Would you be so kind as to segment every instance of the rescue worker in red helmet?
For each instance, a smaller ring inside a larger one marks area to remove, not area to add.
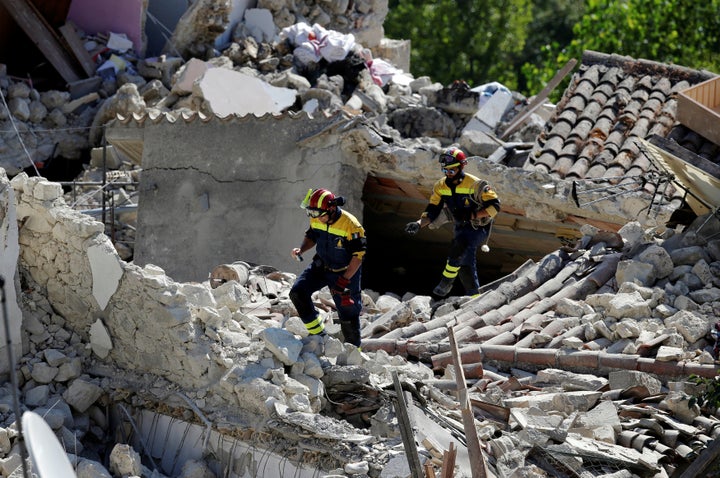
[[[419,220],[407,224],[404,231],[410,235],[414,235],[423,227],[427,226],[437,218],[446,206],[452,214],[454,222],[454,234],[446,264],[440,281],[433,291],[436,296],[444,297],[449,294],[457,277],[468,295],[476,295],[479,290],[476,253],[478,248],[489,236],[492,220],[500,209],[500,202],[494,189],[484,181],[464,171],[467,160],[465,153],[456,147],[450,147],[441,151],[439,158],[440,165],[445,177],[440,179],[435,183],[429,202]],[[482,200],[477,200],[478,194]],[[477,191],[478,186],[482,191]]]
[[[308,331],[312,335],[321,335],[325,333],[323,320],[314,305],[311,297],[314,292],[328,286],[337,310],[342,333],[345,341],[359,347],[361,343],[359,316],[362,308],[361,291],[361,268],[366,250],[366,241],[364,229],[356,217],[341,208],[345,201],[341,196],[336,197],[333,193],[325,189],[310,189],[301,205],[306,211],[310,224],[300,246],[292,249],[290,254],[295,258],[301,260],[303,253],[315,247],[315,254],[312,261],[296,280],[290,291],[289,296]]]

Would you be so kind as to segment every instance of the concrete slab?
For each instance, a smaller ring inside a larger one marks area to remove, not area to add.
[[[244,116],[250,114],[262,116],[268,113],[279,113],[290,106],[295,102],[297,91],[292,89],[275,87],[261,80],[235,71],[222,68],[212,68],[205,72],[204,76],[197,84],[198,90],[210,107],[212,111],[221,117],[232,115]]]

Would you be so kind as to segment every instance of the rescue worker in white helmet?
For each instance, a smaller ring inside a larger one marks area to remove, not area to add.
[[[478,248],[489,236],[492,220],[500,210],[500,202],[494,189],[484,181],[464,171],[467,160],[465,153],[457,147],[449,147],[440,152],[439,161],[444,176],[435,183],[427,206],[419,219],[406,225],[405,232],[414,236],[421,228],[429,225],[439,216],[444,207],[448,207],[454,219],[454,234],[441,280],[432,293],[443,298],[450,293],[456,278],[459,278],[466,295],[476,295],[479,290],[476,253]],[[477,187],[481,188],[479,194],[481,201],[477,200]]]
[[[300,246],[292,249],[290,254],[300,261],[303,253],[315,247],[315,254],[312,261],[296,280],[290,291],[289,296],[310,335],[325,335],[323,319],[315,307],[311,298],[312,294],[326,286],[330,289],[336,308],[342,332],[345,342],[361,347],[359,316],[362,308],[361,287],[361,269],[366,249],[366,241],[364,229],[356,217],[341,208],[345,201],[341,196],[336,197],[333,193],[325,189],[310,189],[301,205],[306,211],[310,223]]]

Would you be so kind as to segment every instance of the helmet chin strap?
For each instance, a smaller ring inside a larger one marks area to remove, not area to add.
[[[328,215],[329,217],[328,224],[332,224],[333,223],[340,217],[341,213],[341,211],[339,207],[335,206],[335,210],[330,212]]]

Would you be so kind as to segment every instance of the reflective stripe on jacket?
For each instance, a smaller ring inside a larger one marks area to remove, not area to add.
[[[444,205],[448,206],[456,222],[470,221],[472,212],[485,208],[492,217],[500,211],[500,203],[497,195],[493,188],[486,185],[481,194],[482,205],[477,204],[472,197],[474,191],[473,186],[480,179],[473,175],[463,172],[463,177],[457,185],[453,185],[450,178],[442,178],[435,183],[425,213],[430,220],[437,218]]]
[[[338,270],[348,266],[353,255],[362,260],[366,250],[366,242],[364,229],[360,223],[353,215],[346,211],[340,210],[341,214],[333,224],[324,224],[317,218],[310,218],[310,226],[305,235],[316,244],[316,253],[322,260],[327,269]]]

